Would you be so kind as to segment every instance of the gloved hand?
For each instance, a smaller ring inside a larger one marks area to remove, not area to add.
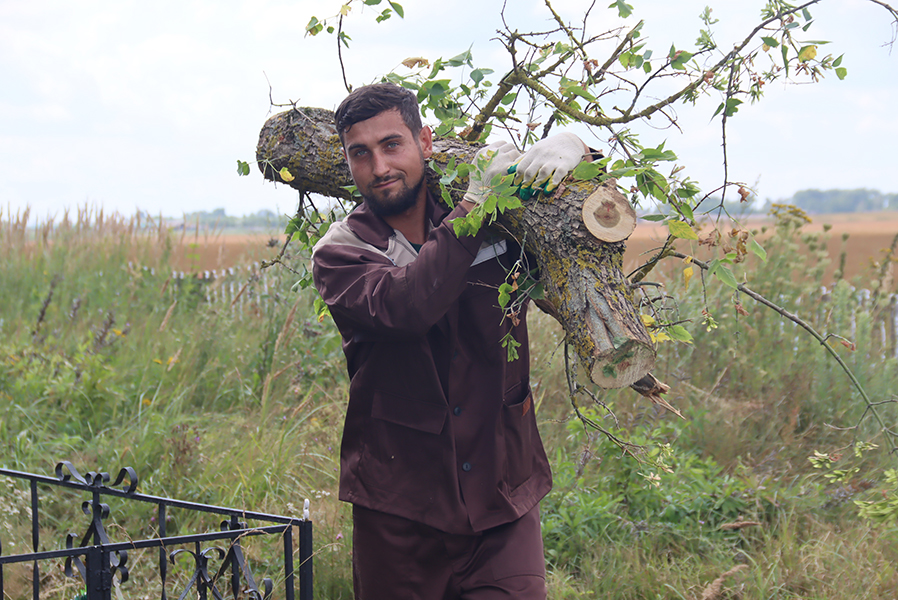
[[[515,166],[515,175],[514,184],[519,185],[524,189],[544,186],[545,192],[552,192],[564,179],[584,158],[588,149],[579,137],[572,133],[563,132],[536,142],[521,158]]]
[[[507,175],[509,167],[521,156],[514,145],[504,141],[498,141],[482,148],[477,152],[472,162],[474,166],[469,175],[469,187],[463,198],[475,204],[480,204],[488,197],[493,178],[497,175]],[[481,168],[481,159],[488,162]]]

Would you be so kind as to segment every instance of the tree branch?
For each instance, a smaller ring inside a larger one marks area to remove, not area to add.
[[[812,326],[797,315],[774,303],[748,287],[744,284],[739,284],[736,289],[789,320],[806,331],[825,348],[827,352],[838,364],[866,403],[867,411],[873,415],[883,431],[894,437],[898,437],[886,425],[882,417],[876,409],[876,404],[872,401],[852,370],[827,342],[832,335],[823,336],[815,330]],[[692,263],[701,268],[703,272],[710,270],[708,264],[689,256],[676,252],[669,252],[670,256],[683,259],[690,258]],[[892,453],[898,449],[894,442],[890,442]]]

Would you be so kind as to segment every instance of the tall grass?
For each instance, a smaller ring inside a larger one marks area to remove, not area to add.
[[[347,385],[338,335],[330,322],[317,322],[310,293],[292,291],[295,276],[285,269],[238,271],[239,301],[208,293],[217,282],[171,276],[214,235],[167,230],[161,220],[127,218],[84,209],[30,229],[28,214],[0,215],[0,290],[0,463],[10,468],[49,474],[56,460],[67,459],[87,471],[135,467],[145,493],[284,514],[298,514],[309,497],[316,526],[316,595],[325,598],[351,598],[349,513],[336,499],[339,446]],[[598,407],[578,399],[580,408],[646,449],[648,459],[664,455],[672,473],[620,453],[616,446],[582,426],[573,416],[563,369],[563,335],[556,323],[535,311],[531,318],[532,380],[544,441],[553,464],[556,486],[541,509],[552,598],[894,598],[896,546],[895,527],[860,520],[851,501],[882,493],[882,472],[894,460],[878,449],[855,459],[849,447],[856,438],[883,442],[876,427],[860,420],[866,406],[818,345],[782,317],[714,284],[685,286],[680,262],[654,273],[671,297],[657,302],[686,320],[695,344],[661,344],[656,374],[673,387],[667,398],[688,417],[681,422],[628,390],[596,392],[616,413],[616,423]],[[883,269],[872,269],[869,279],[822,288],[823,242],[802,233],[799,221],[784,214],[765,243],[770,259],[747,269],[750,285],[822,329],[854,340],[857,350],[844,349],[846,359],[874,399],[889,400],[896,380],[895,344],[886,327],[891,288]],[[45,498],[42,540],[50,547],[83,521],[71,497]],[[114,505],[112,518],[118,539],[151,534],[154,518],[137,507]],[[24,513],[0,515],[3,549],[26,548],[29,529]],[[859,469],[850,478],[828,479],[807,460],[814,451],[844,455],[843,464]],[[131,572],[134,589],[154,590],[154,557],[143,558],[147,565]],[[23,505],[21,491],[0,481],[0,511]],[[179,515],[170,530],[186,532],[218,526]],[[710,331],[693,317],[706,309],[718,324]],[[51,583],[62,593],[71,583],[56,574]],[[257,551],[250,557],[264,569],[269,559]],[[895,411],[886,404],[880,410],[894,423]],[[297,269],[308,259],[294,256]]]

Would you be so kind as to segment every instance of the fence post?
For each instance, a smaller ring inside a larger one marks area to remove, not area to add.
[[[300,600],[313,600],[313,551],[312,521],[306,519],[299,527],[299,553],[300,565],[299,569],[300,577]]]

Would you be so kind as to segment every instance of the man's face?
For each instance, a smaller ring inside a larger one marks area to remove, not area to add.
[[[384,111],[371,118],[352,125],[343,135],[344,150],[354,182],[365,201],[374,213],[382,217],[397,215],[410,209],[427,195],[423,186],[425,162],[432,154],[432,141],[430,129],[425,127],[414,135],[403,120],[398,109]]]

